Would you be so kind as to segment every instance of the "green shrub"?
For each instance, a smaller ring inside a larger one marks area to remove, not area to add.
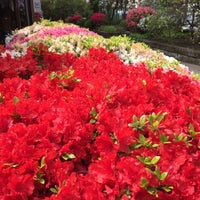
[[[151,37],[148,33],[141,34],[139,33],[133,33],[129,35],[130,38],[135,41],[138,42],[142,41],[143,39],[147,39]]]
[[[117,31],[117,27],[113,25],[103,25],[99,27],[98,30],[99,31],[111,33],[109,32],[116,32]]]
[[[147,17],[144,23],[146,24],[146,30],[144,31],[148,32],[149,35],[154,38],[179,38],[183,37],[183,33],[181,31],[181,27],[179,26],[177,26],[176,22],[172,17],[168,16],[163,16],[158,15],[154,16]]]
[[[121,20],[118,24],[118,27],[122,28],[123,30],[127,30],[128,29],[127,24],[125,19]]]
[[[83,26],[87,28],[92,29],[94,28],[94,26],[91,20],[89,19],[85,20],[85,21]]]
[[[76,14],[79,14],[87,18],[91,15],[92,12],[89,5],[86,1],[82,0],[69,1],[65,0],[56,0],[49,2],[49,0],[41,0],[41,4],[43,12],[43,16],[45,19],[58,20],[60,19],[65,20],[67,17],[72,16]]]
[[[200,44],[200,21],[198,24],[198,28],[197,29],[194,33],[193,40],[194,42]]]

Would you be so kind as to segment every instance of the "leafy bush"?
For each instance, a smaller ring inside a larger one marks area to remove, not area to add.
[[[49,3],[49,0],[41,0],[41,4],[43,12],[43,15],[45,19],[55,20],[62,20],[64,21],[68,16],[72,16],[76,13],[78,13],[83,16],[87,18],[91,15],[92,11],[90,10],[90,6],[86,1],[82,0],[74,0],[70,1],[62,0],[55,0],[50,2],[52,3]]]
[[[124,20],[120,20],[118,24],[119,28],[120,26],[122,30],[127,30],[127,24],[125,18]]]
[[[99,27],[98,30],[98,31],[109,32],[116,32],[117,31],[117,27],[113,25],[103,25]]]
[[[158,38],[179,38],[184,36],[184,35],[181,31],[181,27],[176,26],[175,23],[174,19],[169,16],[165,16],[155,15],[156,16],[151,16],[145,19],[144,24],[145,22],[145,29],[142,29],[147,32],[149,32],[147,33],[153,37]],[[141,25],[140,28],[142,28]]]
[[[130,38],[138,42],[140,42],[144,39],[147,39],[151,37],[152,39],[151,35],[150,37],[148,33],[142,33],[144,34],[138,33],[131,33],[129,36]]]
[[[199,44],[200,44],[200,21],[199,21],[197,30],[195,31],[192,39],[193,39],[193,41]]]

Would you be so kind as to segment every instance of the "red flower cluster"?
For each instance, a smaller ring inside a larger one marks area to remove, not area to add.
[[[38,12],[35,12],[34,15],[34,19],[35,21],[39,21],[42,17],[42,13]]]
[[[198,82],[186,76],[182,76],[173,71],[165,71],[158,69],[153,72],[148,71],[145,65],[141,63],[134,65],[125,65],[112,53],[108,53],[103,49],[91,49],[87,56],[76,58],[72,54],[60,55],[49,52],[44,47],[40,47],[35,51],[28,51],[28,55],[24,58],[21,68],[17,59],[1,58],[1,66],[17,72],[14,76],[11,72],[12,77],[7,73],[0,84],[0,199],[10,200],[31,199],[37,200],[42,199],[51,200],[75,199],[91,200],[96,199],[100,200],[107,199],[111,200],[120,199],[124,200],[128,199],[135,200],[147,199],[174,200],[200,199],[200,166],[199,162],[200,156],[199,150],[200,112],[200,86]],[[28,76],[25,72],[24,68],[29,69]],[[24,74],[20,78],[18,74]]]
[[[4,46],[5,45],[1,45],[0,43],[0,54],[4,52],[6,50]]]
[[[71,16],[66,19],[66,22],[71,23],[77,23],[78,21],[79,20],[83,18],[82,15],[79,14]]]
[[[104,24],[105,20],[105,14],[103,13],[94,13],[90,18],[92,22],[96,25],[100,25]]]

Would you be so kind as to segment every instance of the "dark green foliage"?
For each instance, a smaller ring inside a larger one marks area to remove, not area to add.
[[[66,18],[75,14],[80,14],[84,17],[88,18],[88,16],[90,16],[92,12],[89,7],[89,4],[87,3],[83,0],[69,0],[71,1],[65,0],[41,0],[42,9],[43,11],[43,15],[45,19],[58,20],[65,20]]]

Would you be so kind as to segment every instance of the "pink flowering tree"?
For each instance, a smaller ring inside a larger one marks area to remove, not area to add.
[[[129,10],[127,15],[126,17],[126,21],[127,25],[131,31],[135,32],[137,29],[137,25],[141,19],[150,15],[154,15],[157,13],[150,7],[138,7],[134,9],[131,9]]]

